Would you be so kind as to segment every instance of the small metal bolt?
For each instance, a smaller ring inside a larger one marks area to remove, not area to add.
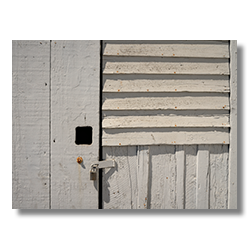
[[[83,161],[83,158],[82,157],[78,157],[77,160],[77,161],[80,165]]]

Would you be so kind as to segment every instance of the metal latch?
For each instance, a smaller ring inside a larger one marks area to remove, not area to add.
[[[109,160],[100,161],[91,165],[90,176],[90,180],[94,180],[93,181],[97,179],[97,170],[99,169],[106,168],[110,168],[115,167],[115,161],[112,159],[107,159]]]

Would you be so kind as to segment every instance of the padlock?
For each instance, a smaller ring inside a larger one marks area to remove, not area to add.
[[[90,173],[90,180],[91,180],[95,181],[97,178],[97,171],[96,167],[94,167],[92,166]]]

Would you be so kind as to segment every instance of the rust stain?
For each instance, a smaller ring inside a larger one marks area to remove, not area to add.
[[[174,90],[177,91],[177,89]]]
[[[119,107],[116,108],[119,109]]]
[[[83,158],[82,157],[78,157],[77,160],[77,161],[80,165],[83,161]]]
[[[225,141],[222,142],[225,143]]]
[[[176,74],[176,72],[173,73]]]
[[[177,108],[175,105],[175,110]]]
[[[176,143],[176,141],[173,142]]]
[[[175,56],[175,54],[172,55]]]
[[[118,74],[118,71],[117,72]]]
[[[118,92],[120,92],[120,89],[118,89]]]
[[[175,123],[175,128],[177,126]]]
[[[121,145],[121,143],[118,144]]]
[[[57,43],[55,42],[54,42],[55,44]]]
[[[146,90],[149,91],[149,89]]]
[[[119,53],[116,54],[119,55]]]
[[[168,179],[168,177],[165,178]]]

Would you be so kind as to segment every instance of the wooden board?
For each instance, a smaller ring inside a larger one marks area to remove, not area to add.
[[[227,174],[228,154],[228,145],[206,145],[170,146],[162,145],[160,146],[135,146],[113,147],[105,147],[103,153],[105,159],[113,158],[117,164],[116,169],[109,169],[105,170],[103,176],[104,184],[103,193],[104,199],[103,203],[104,209],[138,209],[142,208],[153,209],[220,209],[227,208],[228,200],[228,195],[226,191],[228,180]]]
[[[214,59],[210,62],[209,60],[199,62],[195,61],[194,62],[190,61],[187,62],[183,60],[179,62],[178,61],[160,62],[162,61],[156,62],[144,62],[139,61],[139,62],[135,61],[121,62],[117,60],[113,61],[107,59],[107,61],[104,60],[103,74],[143,74],[145,75],[150,74],[154,74],[189,75],[197,74],[198,75],[229,75],[229,64],[227,59],[219,60]]]
[[[157,115],[159,116],[122,116],[104,117],[102,124],[102,129],[126,128],[154,128],[171,127],[175,128],[176,127],[230,127],[229,120],[229,116],[223,114],[219,116],[199,116],[201,117],[193,116],[163,116]]]
[[[113,77],[107,74],[104,78],[103,94],[109,92],[113,93],[122,92],[150,92],[211,92],[229,92],[229,80],[227,76],[219,77],[214,76],[210,78],[192,78],[188,79],[188,77],[183,78],[179,78],[173,79],[173,77],[169,78],[165,76],[163,78],[158,76],[152,77],[139,77],[133,76],[123,77]]]
[[[50,77],[50,41],[13,41],[12,60],[12,146],[12,170],[13,174],[12,185],[12,208],[19,209],[48,209],[50,206],[50,198],[49,191],[50,187],[49,174],[49,157],[50,153],[49,144],[49,99]]]
[[[97,181],[90,181],[90,168],[91,164],[99,160],[99,90],[100,82],[99,78],[100,66],[100,45],[99,41],[52,41],[51,48],[51,113],[52,120],[51,123],[51,141],[52,145],[51,154],[51,168],[52,208],[55,209],[98,209],[98,185]],[[93,129],[92,145],[75,145],[75,128],[79,126],[91,126]],[[79,164],[75,161],[80,155],[83,159],[83,163]]]
[[[221,94],[217,93],[216,95],[204,95],[200,94],[192,95],[183,95],[179,93],[175,95],[174,93],[165,94],[164,96],[159,93],[154,96],[149,96],[145,94],[138,96],[130,94],[130,95],[126,97],[122,93],[115,95],[106,93],[104,96],[104,100],[102,108],[104,111],[107,110],[169,110],[167,109],[176,110],[187,110],[191,109],[196,110],[204,110],[229,109],[229,98],[228,94]]]
[[[164,57],[192,57],[199,58],[197,57],[214,58],[229,58],[229,48],[228,44],[146,44],[148,43],[140,44],[115,44],[107,43],[104,49],[103,56],[141,56]]]
[[[229,196],[229,208],[232,209],[237,209],[237,41],[233,40],[234,41],[230,41],[230,54],[231,58],[230,69],[231,78],[230,79],[230,89],[231,93],[230,98],[230,121],[231,127],[230,138],[229,161],[229,184],[228,188]]]
[[[229,132],[228,128],[218,128],[214,129],[208,128],[154,128],[148,128],[144,129],[138,128],[140,129],[104,129],[103,132],[102,146],[111,146],[142,145],[164,145],[162,144],[171,145],[179,145],[202,144],[229,144]]]

